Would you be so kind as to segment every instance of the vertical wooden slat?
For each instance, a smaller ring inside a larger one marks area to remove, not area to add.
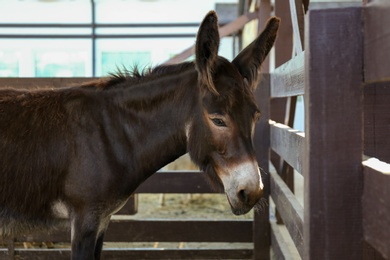
[[[292,21],[293,35],[294,49],[296,54],[302,53],[303,49],[303,34],[304,30],[303,26],[304,22],[304,18],[301,0],[289,0],[290,5],[291,23]]]
[[[301,0],[290,0],[288,5],[288,1],[284,1],[284,6],[280,3],[277,5],[275,2],[276,7],[276,11],[278,11],[278,8],[284,8],[286,12],[290,12],[290,19],[287,25],[289,30],[293,32],[292,38],[294,43],[291,49],[289,55],[287,52],[283,52],[284,56],[289,58],[295,54],[300,54],[303,50],[303,22],[304,17]],[[286,163],[282,158],[277,158],[279,157],[274,155],[272,160],[275,167],[280,175],[292,192],[294,191],[294,169]],[[295,112],[297,97],[288,97],[287,99],[279,100],[279,102],[283,102],[283,105],[279,106],[284,108],[284,118],[283,123],[291,127],[292,127],[294,122]],[[284,223],[279,214],[277,208],[275,213],[278,225]],[[285,31],[281,30],[285,37],[287,31],[285,26]],[[284,51],[287,51],[288,45],[286,45]],[[289,15],[283,14],[287,17]],[[293,48],[294,52],[291,51]]]
[[[279,168],[279,171],[278,171],[282,178],[285,182],[292,192],[294,192],[294,170],[285,160],[281,160]],[[288,97],[287,99],[285,117],[284,124],[292,128],[294,123],[296,106],[297,100],[297,96],[292,96],[294,97]]]
[[[293,30],[294,48],[297,55],[302,53],[304,49],[304,16],[302,2],[301,0],[290,0],[290,7],[291,19]],[[281,160],[279,172],[280,172],[282,178],[286,183],[292,192],[294,192],[294,169],[283,160]],[[285,124],[290,127],[293,127],[295,119],[296,106],[297,102],[297,96],[294,96],[287,99],[285,119]]]
[[[261,169],[264,186],[264,200],[269,204],[270,185],[269,166],[270,129],[268,122],[270,115],[270,79],[269,74],[262,74],[263,77],[256,91],[256,100],[261,111],[261,117],[256,126],[254,140],[257,159]],[[254,259],[263,259],[265,260],[270,259],[270,234],[269,211],[269,207],[265,206],[261,211],[255,211],[254,218],[254,228],[253,232],[254,250]]]
[[[257,31],[258,29],[258,35],[263,30],[267,22],[271,15],[271,5],[270,0],[259,0],[258,12],[258,26]],[[271,68],[270,67],[270,56],[269,54],[262,64],[262,72],[265,73],[269,73]]]
[[[364,73],[366,82],[381,81],[390,77],[390,14],[389,16],[390,9],[390,1],[386,0],[373,0],[368,3],[364,9],[364,31],[365,35],[364,40],[364,58],[365,68]]]
[[[281,19],[280,28],[279,26],[278,36],[275,43],[275,66],[278,67],[286,62],[291,59],[292,54],[293,40],[292,31],[291,16],[289,6],[289,1],[283,0],[275,0],[275,15]]]
[[[304,236],[305,250],[304,259],[361,259],[363,238],[362,223],[362,207],[361,203],[363,180],[361,161],[362,157],[362,72],[362,11],[360,7],[355,8],[316,10],[309,12],[309,19],[306,30],[306,63],[305,109],[306,121],[305,125],[306,143],[305,148],[307,156],[304,161],[305,195],[305,216]]]
[[[310,1],[311,0],[304,0],[302,1],[303,3],[304,12],[307,13],[308,9],[309,9]]]
[[[275,15],[281,19],[280,28],[279,26],[278,36],[275,42],[275,67],[277,68],[291,59],[292,52],[293,48],[292,29],[291,18],[289,6],[289,2],[285,0],[275,0]],[[284,121],[285,115],[287,98],[277,98],[271,100],[270,118],[275,121],[281,123]],[[275,153],[271,153],[271,160],[276,169],[280,168],[279,167],[280,161],[280,157]]]

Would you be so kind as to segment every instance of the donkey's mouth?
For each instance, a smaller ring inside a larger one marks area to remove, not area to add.
[[[234,206],[231,201],[228,195],[226,194],[227,199],[230,206],[231,210],[233,214],[239,216],[237,215],[242,215],[248,213],[252,208],[252,207],[244,205]]]

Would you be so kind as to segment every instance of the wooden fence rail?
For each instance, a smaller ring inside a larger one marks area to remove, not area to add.
[[[302,168],[304,153],[304,132],[299,131],[291,128],[283,124],[277,123],[271,120],[270,124],[271,132],[270,136],[271,142],[271,149],[278,154],[297,171],[302,174]]]
[[[287,229],[288,230],[299,253],[302,255],[304,250],[303,231],[303,220],[304,210],[303,208],[289,188],[275,171],[270,171],[271,179],[271,196],[282,218]]]
[[[253,242],[252,235],[252,230],[253,226],[252,219],[239,221],[235,220],[202,220],[146,219],[141,220],[130,217],[132,216],[120,215],[113,216],[108,230],[105,236],[105,242],[179,242],[220,242],[243,243],[248,243]],[[16,241],[25,242],[45,242],[49,241],[55,243],[70,243],[70,232],[69,227],[66,229],[49,233],[39,233],[18,237]],[[224,232],[227,228],[230,232]]]

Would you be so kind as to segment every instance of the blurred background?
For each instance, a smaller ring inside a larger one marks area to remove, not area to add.
[[[0,0],[0,77],[95,77],[104,76],[118,68],[125,67],[129,69],[137,63],[140,67],[154,66],[167,60],[184,49],[194,44],[196,32],[201,21],[209,10],[217,10],[221,25],[233,20],[238,16],[238,0],[129,0],[125,1],[121,0]],[[224,37],[221,43],[220,54],[230,59],[239,47],[234,36]]]

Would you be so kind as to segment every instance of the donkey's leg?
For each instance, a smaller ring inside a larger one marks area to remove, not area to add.
[[[95,251],[97,239],[100,232],[99,231],[101,225],[100,216],[94,212],[86,212],[83,214],[75,214],[72,219],[72,260],[95,260]]]
[[[104,236],[105,232],[102,232],[98,237],[95,248],[94,257],[95,255],[95,260],[100,260],[101,256],[101,253],[103,248],[103,244]]]
[[[100,225],[101,231],[98,236],[95,247],[95,253],[94,251],[95,260],[99,260],[101,257],[101,253],[103,248],[103,244],[105,232],[108,226],[110,219],[110,215],[109,217],[105,219],[105,220],[101,222],[101,227]]]

